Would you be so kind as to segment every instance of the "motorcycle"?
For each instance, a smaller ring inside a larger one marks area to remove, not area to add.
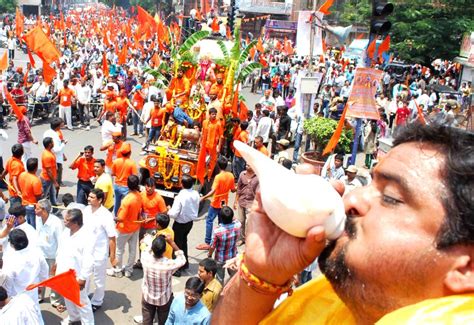
[[[46,97],[40,100],[36,99],[33,95],[28,95],[27,111],[27,115],[31,123],[33,123],[34,119],[40,119],[45,120],[51,116],[51,108],[50,97]]]

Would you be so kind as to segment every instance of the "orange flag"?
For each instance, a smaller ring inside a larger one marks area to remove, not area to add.
[[[417,117],[418,121],[424,125],[426,124],[426,121],[424,117],[422,109],[421,109],[415,99],[414,102],[417,109],[417,115],[418,115]]]
[[[322,38],[322,48],[323,54],[326,54],[327,48],[327,46],[325,38]]]
[[[81,70],[80,73],[81,77],[84,77],[86,73],[86,65],[84,62],[81,66]]]
[[[363,33],[359,33],[356,38],[358,40],[363,38],[364,36],[364,34]]]
[[[35,63],[36,63],[33,56],[32,55],[30,50],[27,46],[27,52],[29,59],[29,61],[32,67],[35,68]]]
[[[8,52],[6,49],[5,51],[1,58],[0,59],[0,70],[2,71],[6,71],[8,67]]]
[[[252,46],[252,47],[249,52],[249,57],[250,57],[253,62],[255,58],[255,56],[256,51],[255,47],[256,46]]]
[[[24,115],[21,108],[17,105],[12,96],[5,85],[4,86],[4,94],[7,100],[18,120],[22,120]]]
[[[260,52],[263,53],[264,51],[264,50],[261,38],[259,37],[258,41],[256,45],[256,49]]]
[[[104,76],[108,77],[109,75],[109,71],[108,64],[106,56],[106,52],[104,52],[103,55],[102,64],[102,68]]]
[[[50,63],[59,60],[60,56],[60,53],[49,39],[44,32],[41,27],[37,26],[25,35],[23,39],[27,45],[30,50],[35,53],[44,61]]]
[[[390,35],[388,35],[382,42],[380,45],[378,49],[378,53],[381,58],[382,54],[382,53],[388,51],[390,48]]]
[[[54,79],[56,75],[56,73],[55,69],[51,68],[51,67],[47,62],[43,61],[43,78],[46,83],[51,84]]]
[[[126,45],[124,45],[118,54],[118,64],[121,65],[126,64],[127,55],[128,51],[128,49]]]
[[[48,287],[50,288],[75,304],[81,307],[83,306],[80,301],[80,288],[78,283],[76,279],[76,274],[74,270],[70,268],[70,270],[52,277],[48,279],[38,283],[29,285],[25,290],[31,290],[38,287]]]
[[[376,39],[374,39],[369,45],[367,49],[367,53],[369,57],[370,58],[374,59],[375,55],[376,43]]]
[[[263,67],[267,67],[268,66],[268,62],[264,55],[262,53],[259,57],[259,63],[262,64]]]
[[[294,50],[291,44],[291,41],[287,39],[285,39],[285,42],[284,49],[287,55],[292,55],[294,54]]]
[[[245,103],[244,101],[240,101],[240,105],[239,118],[241,121],[247,121],[248,119],[248,108]]]
[[[318,11],[324,14],[325,15],[329,15],[331,12],[329,10],[332,5],[334,0],[326,0],[326,2],[320,7]]]
[[[15,26],[16,35],[19,39],[20,38],[22,33],[24,30],[24,17],[20,11],[20,9],[18,8],[16,9]]]
[[[280,41],[278,40],[276,40],[275,45],[275,49],[281,52],[283,49],[283,47]]]
[[[158,68],[161,62],[160,58],[158,54],[158,52],[155,52],[151,60],[153,62],[154,66],[154,68]]]
[[[336,147],[339,141],[344,125],[345,121],[345,117],[348,105],[347,102],[346,104],[335,131],[332,136],[328,143],[323,152],[323,156],[333,151]]]

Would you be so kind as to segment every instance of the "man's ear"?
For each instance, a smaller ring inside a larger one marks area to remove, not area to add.
[[[461,255],[455,259],[452,268],[446,275],[444,282],[445,285],[452,293],[457,294],[474,293],[474,249],[471,247],[467,247],[467,251],[466,254]]]

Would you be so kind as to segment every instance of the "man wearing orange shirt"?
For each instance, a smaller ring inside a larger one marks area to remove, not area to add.
[[[246,163],[242,156],[238,151],[233,148],[234,152],[234,157],[232,165],[232,169],[235,179],[239,178],[241,172],[245,170]],[[233,140],[237,140],[242,142],[246,144],[248,144],[249,140],[249,135],[247,130],[248,126],[248,122],[247,121],[243,121],[240,125],[240,131]]]
[[[79,153],[79,154],[69,167],[69,168],[73,170],[78,169],[78,176],[77,191],[76,202],[81,204],[88,205],[88,198],[89,194],[94,187],[92,180],[95,176],[94,167],[95,158],[93,157],[94,149],[90,144],[84,148],[84,151]]]
[[[167,100],[172,101],[181,100],[182,103],[188,103],[189,99],[190,89],[191,89],[189,80],[185,77],[183,69],[178,68],[176,77],[172,79],[166,92]]]
[[[36,228],[36,224],[35,205],[42,196],[43,193],[41,179],[36,175],[38,168],[38,158],[29,158],[26,163],[27,171],[21,173],[18,180],[21,193],[22,193],[22,200],[21,204],[26,206],[26,216],[27,222],[35,228]]]
[[[144,124],[146,125],[151,120],[151,127],[148,138],[145,145],[145,149],[150,143],[155,142],[159,138],[162,126],[163,126],[163,121],[167,108],[162,106],[162,97],[157,97],[154,102],[154,108],[151,110],[150,115],[146,122]]]
[[[213,85],[212,83],[209,93],[216,93],[218,99],[223,100],[224,89],[223,78],[223,74],[220,73],[216,75],[216,81]]]
[[[213,222],[220,212],[222,207],[228,205],[228,200],[229,192],[236,192],[234,177],[232,173],[226,171],[228,164],[226,157],[220,157],[217,162],[220,172],[214,179],[212,190],[200,199],[202,201],[212,196],[211,202],[206,219],[206,228],[205,243],[197,246],[196,249],[201,250],[207,250],[210,248],[211,238],[213,227]]]
[[[129,143],[123,143],[120,149],[121,156],[123,157],[115,159],[112,165],[111,172],[111,176],[115,177],[114,191],[115,201],[114,209],[114,213],[117,217],[118,210],[121,204],[122,199],[128,194],[129,188],[127,185],[127,180],[130,175],[137,175],[137,167],[134,161],[130,158],[131,154],[131,147]]]
[[[139,84],[134,87],[132,98],[132,104],[134,111],[132,115],[133,127],[134,132],[132,135],[134,136],[139,135],[139,137],[143,137],[143,122],[141,119],[141,114],[145,101],[146,97],[142,89],[142,85]]]
[[[106,143],[102,146],[100,147],[100,151],[107,151],[106,160],[105,160],[107,172],[110,172],[112,165],[113,161],[118,158],[121,158],[122,156],[120,149],[124,143],[122,136],[122,134],[119,130],[118,132],[113,132],[112,135],[112,141],[110,141]]]
[[[59,188],[59,185],[57,181],[57,170],[56,157],[52,150],[54,143],[52,137],[44,137],[43,142],[44,149],[41,158],[42,171],[41,172],[40,177],[42,184],[43,193],[45,198],[49,199],[52,205],[55,206],[57,205],[56,196],[56,192]]]
[[[254,141],[254,145],[257,150],[267,156],[271,156],[270,155],[267,148],[266,147],[263,143],[263,138],[260,136],[256,136]]]
[[[222,144],[223,136],[223,128],[221,123],[217,119],[217,110],[214,108],[210,108],[209,113],[209,120],[205,120],[203,124],[201,136],[201,148],[199,154],[197,166],[197,170],[200,171],[200,170],[205,171],[206,157],[208,154],[210,158],[207,174],[208,179],[210,179],[214,169],[217,159],[217,155],[220,150]],[[197,175],[199,179],[202,176]]]
[[[71,109],[72,105],[72,99],[76,97],[75,91],[71,88],[69,88],[69,81],[64,79],[63,84],[63,88],[60,89],[57,96],[52,101],[54,102],[59,97],[59,117],[64,118],[65,115],[68,130],[73,130],[72,121]]]
[[[124,137],[126,138],[127,136],[127,125],[126,120],[128,112],[128,108],[133,109],[133,107],[129,100],[127,96],[127,93],[125,89],[122,89],[119,94],[119,95],[116,99],[116,105],[117,111],[119,114],[119,122],[122,126],[122,132]]]
[[[142,196],[140,195],[139,182],[139,177],[135,175],[131,175],[126,179],[128,192],[121,202],[120,208],[116,216],[117,222],[116,228],[118,232],[116,251],[116,255],[117,263],[114,269],[107,269],[107,275],[112,276],[121,277],[123,271],[126,277],[131,277],[135,260],[137,247],[138,247],[138,236],[139,232],[142,207]],[[123,263],[123,258],[125,246],[128,242],[128,262],[124,267]]]
[[[104,101],[103,108],[98,117],[97,116],[97,121],[101,121],[103,116],[108,112],[115,114],[117,110],[117,102],[115,94],[113,91],[107,91],[106,93],[106,97]]]
[[[22,144],[14,144],[11,149],[12,155],[8,160],[6,164],[5,168],[1,175],[1,177],[3,180],[8,173],[9,176],[8,183],[8,190],[10,198],[10,204],[13,205],[17,203],[21,203],[21,191],[19,187],[18,178],[21,173],[25,171],[25,169],[21,159],[24,152]]]

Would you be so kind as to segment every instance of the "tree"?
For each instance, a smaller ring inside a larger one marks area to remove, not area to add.
[[[0,12],[5,13],[14,13],[16,9],[17,5],[17,0],[0,0]]]
[[[452,60],[458,54],[463,34],[474,30],[474,7],[470,0],[418,0],[402,1],[392,1],[395,7],[394,12],[388,19],[392,22],[391,35],[392,49],[401,59],[411,63],[415,62],[429,64],[436,58],[448,59]],[[340,21],[343,26],[355,23],[364,23],[369,24],[371,12],[371,0],[351,0],[345,2],[340,13]]]

